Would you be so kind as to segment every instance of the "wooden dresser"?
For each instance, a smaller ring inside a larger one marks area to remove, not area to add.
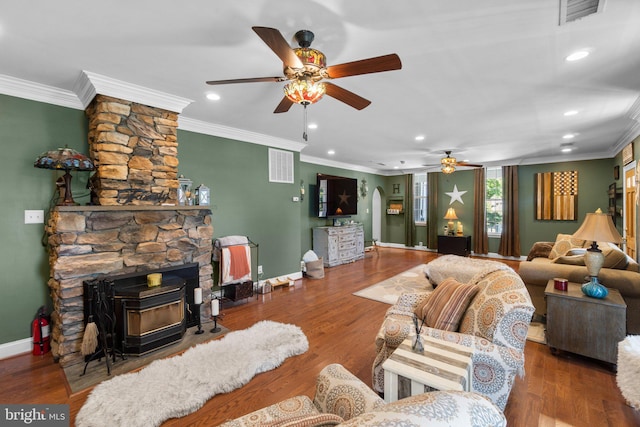
[[[324,264],[327,268],[356,261],[364,258],[364,233],[362,224],[355,224],[353,225],[319,227],[313,228],[313,250],[318,256],[323,258]]]

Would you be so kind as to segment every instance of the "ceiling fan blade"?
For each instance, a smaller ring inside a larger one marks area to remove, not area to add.
[[[328,82],[325,82],[326,94],[357,109],[357,110],[361,110],[368,106],[372,102],[356,94],[345,89]]]
[[[282,35],[279,30],[267,27],[254,26],[252,28],[256,33],[272,50],[282,61],[286,67],[297,68],[303,68],[303,65],[301,61]]]
[[[397,54],[391,54],[382,56],[334,65],[327,67],[327,72],[330,79],[338,78],[350,76],[381,72],[401,69],[402,67],[401,61]]]
[[[206,81],[206,84],[213,85],[229,84],[240,83],[265,82],[280,82],[288,80],[284,77],[261,77],[259,78],[246,78],[238,79],[220,80]]]
[[[279,104],[274,111],[274,113],[283,113],[289,111],[289,110],[293,104],[293,101],[292,101],[286,96],[285,95]]]
[[[457,162],[457,166],[475,167],[479,168],[483,167],[483,165],[467,163],[468,162]]]

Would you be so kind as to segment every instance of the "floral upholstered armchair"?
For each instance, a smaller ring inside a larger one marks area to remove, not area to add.
[[[514,270],[503,264],[499,266],[488,267],[477,273],[466,285],[477,285],[477,291],[463,311],[457,328],[453,332],[426,326],[422,328],[420,335],[432,337],[464,345],[472,350],[472,366],[471,391],[487,396],[502,410],[504,410],[514,381],[517,374],[524,375],[524,349],[528,329],[534,310],[529,294],[522,280]],[[397,347],[408,337],[415,336],[414,313],[417,307],[423,306],[438,290],[431,292],[409,293],[402,294],[396,303],[387,312],[376,338],[376,357],[372,368],[374,390],[384,393],[384,372],[382,365]]]
[[[503,413],[486,397],[470,392],[431,392],[407,398],[391,403],[387,403],[355,376],[339,364],[331,364],[322,369],[317,379],[315,396],[313,400],[303,395],[293,397],[220,425],[224,427],[268,427],[364,426],[368,427],[400,425],[460,426],[506,427],[506,420]]]

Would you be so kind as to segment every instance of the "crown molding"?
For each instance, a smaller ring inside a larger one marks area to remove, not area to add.
[[[74,85],[74,91],[82,103],[85,109],[97,94],[109,96],[178,113],[182,112],[184,108],[193,102],[193,100],[173,95],[122,81],[88,71],[83,70]]]
[[[5,75],[0,75],[0,93],[11,96],[70,108],[74,109],[83,110],[84,108],[78,97],[74,92],[53,87]]]
[[[225,138],[267,146],[271,147],[284,149],[296,152],[300,152],[306,145],[302,143],[258,133],[207,122],[194,119],[183,116],[178,116],[178,129],[203,134]]]
[[[303,155],[301,153],[300,160],[302,162],[320,165],[331,167],[335,167],[348,170],[376,174],[380,175],[384,175],[384,172],[377,169],[360,166],[341,162],[333,161],[321,158]]]

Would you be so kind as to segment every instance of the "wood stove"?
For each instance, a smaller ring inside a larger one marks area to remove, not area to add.
[[[95,315],[106,309],[110,313],[103,313],[103,319],[109,319],[105,327],[107,342],[101,347],[107,347],[107,353],[117,352],[126,355],[138,356],[182,340],[187,328],[196,325],[198,321],[193,298],[193,289],[199,286],[199,269],[197,263],[183,265],[108,277],[85,282],[85,317],[85,322],[89,321],[89,316]],[[151,273],[162,273],[162,281],[159,286],[148,287],[147,275]],[[91,296],[96,295],[97,289],[105,290],[102,299],[109,303],[100,307]]]
[[[186,330],[185,307],[185,280],[177,276],[164,274],[161,285],[149,288],[146,282],[146,275],[141,277],[144,281],[137,280],[132,283],[116,285],[115,290],[115,311],[116,323],[122,325],[116,329],[117,342],[121,344],[122,353],[128,355],[141,355],[181,340]]]

